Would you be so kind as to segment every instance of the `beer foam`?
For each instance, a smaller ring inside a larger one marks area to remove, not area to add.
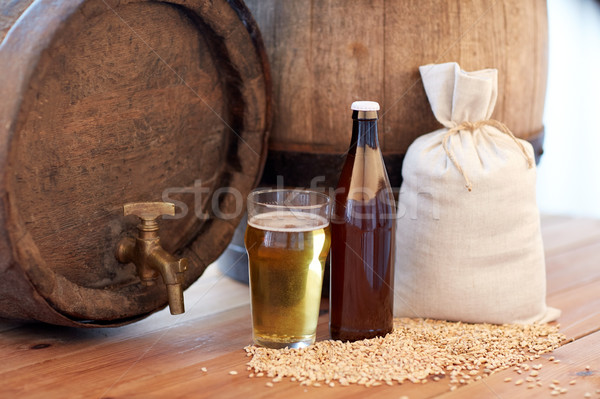
[[[252,217],[248,222],[249,225],[257,229],[281,232],[300,232],[311,231],[324,228],[329,225],[329,221],[325,218],[319,215],[301,212],[285,211],[278,211],[260,214]]]

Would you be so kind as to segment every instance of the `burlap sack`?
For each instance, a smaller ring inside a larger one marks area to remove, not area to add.
[[[419,137],[408,149],[402,169],[403,180],[399,200],[396,242],[395,315],[473,322],[506,323],[546,322],[558,318],[560,311],[546,306],[545,264],[536,197],[536,171],[531,144],[517,138],[500,122],[490,120],[497,97],[497,70],[490,69],[473,72],[463,72],[456,63],[420,66],[424,87],[435,116],[444,128]]]

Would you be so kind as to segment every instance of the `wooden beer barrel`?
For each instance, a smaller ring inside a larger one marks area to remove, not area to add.
[[[339,0],[309,1],[245,0],[261,30],[271,63],[274,93],[274,120],[269,142],[269,153],[263,179],[268,183],[275,183],[276,175],[283,175],[285,185],[308,185],[314,176],[326,175],[326,183],[335,185],[350,140],[351,126],[349,106],[355,100],[375,100],[381,103],[379,136],[392,184],[400,186],[401,161],[408,147],[416,137],[440,127],[433,115],[421,82],[418,67],[425,64],[457,61],[464,70],[499,69],[499,95],[493,117],[505,123],[519,137],[532,141],[540,156],[543,133],[542,118],[547,78],[547,13],[545,0],[520,1],[512,0],[487,1],[435,0],[410,1],[406,0],[361,0],[350,3]]]
[[[165,306],[168,297],[161,279],[153,286],[142,285],[133,264],[119,264],[115,257],[116,244],[124,237],[136,235],[137,218],[122,216],[125,202],[174,201],[180,211],[174,219],[160,221],[161,242],[167,251],[190,260],[184,285],[188,287],[227,246],[243,213],[245,196],[258,182],[264,163],[270,118],[270,79],[266,55],[258,29],[244,4],[238,0],[131,0],[123,1],[111,0],[17,0],[0,5],[0,193],[0,317],[35,320],[70,326],[114,326],[137,320]]]

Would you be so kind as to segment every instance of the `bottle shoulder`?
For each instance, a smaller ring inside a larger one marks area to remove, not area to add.
[[[356,200],[367,201],[375,196],[380,190],[391,189],[382,154],[378,148],[358,147],[355,154],[348,154],[344,163],[338,182],[337,188],[343,188],[348,196]]]

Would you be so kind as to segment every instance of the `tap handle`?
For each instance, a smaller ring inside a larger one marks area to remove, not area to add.
[[[157,238],[157,232],[159,227],[156,219],[162,215],[166,215],[175,216],[175,206],[173,203],[163,202],[140,202],[138,203],[128,203],[124,205],[124,216],[135,215],[141,219],[141,224],[138,225],[138,230],[141,237],[150,238]]]
[[[175,206],[173,203],[163,202],[140,202],[138,203],[128,203],[123,206],[124,212],[124,216],[135,215],[144,221],[152,221],[163,215],[175,216]]]

